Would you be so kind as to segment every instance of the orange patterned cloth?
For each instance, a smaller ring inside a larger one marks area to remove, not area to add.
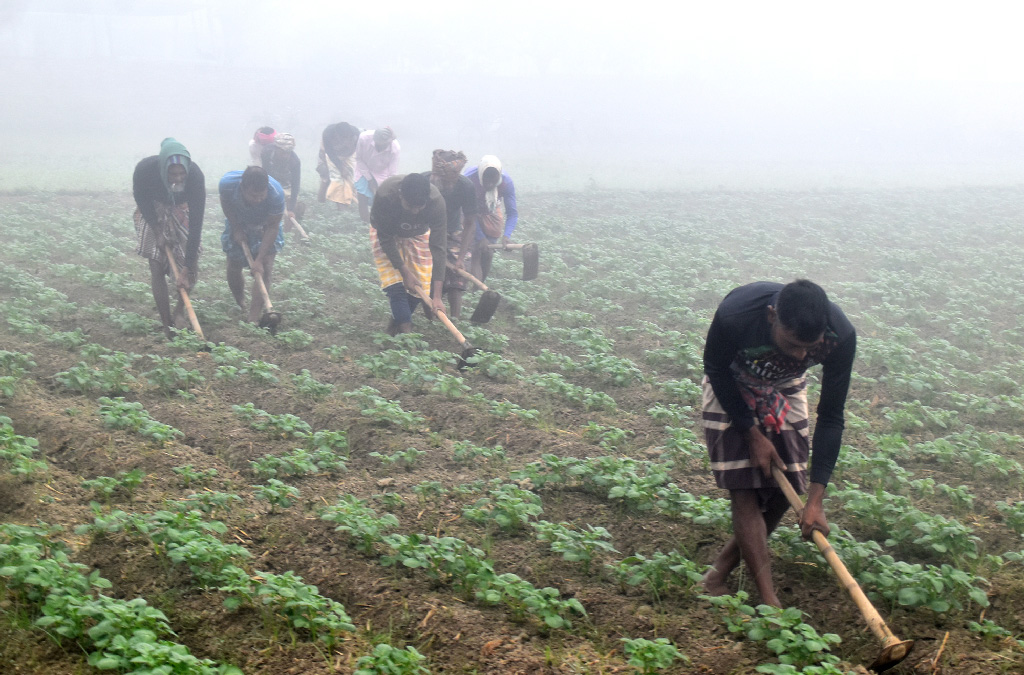
[[[424,290],[429,294],[431,289],[432,257],[429,245],[430,230],[425,233],[411,237],[400,237],[396,239],[402,260],[411,267],[419,280]],[[384,289],[395,284],[403,283],[401,272],[395,268],[381,247],[377,235],[376,227],[370,226],[370,241],[375,264],[380,278],[380,287]]]

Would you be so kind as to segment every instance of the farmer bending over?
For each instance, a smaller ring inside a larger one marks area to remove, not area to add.
[[[355,200],[354,176],[355,168],[355,151],[360,132],[355,126],[343,122],[327,126],[323,132],[316,170],[321,179],[318,197],[319,202],[332,201],[338,208],[347,207]]]
[[[250,166],[244,171],[227,172],[219,183],[220,202],[226,219],[224,231],[221,236],[222,249],[227,254],[227,281],[237,304],[245,312],[245,285],[241,271],[248,265],[242,243],[246,243],[254,259],[251,271],[253,275],[260,274],[269,293],[275,255],[283,248],[284,240],[281,222],[285,209],[283,188],[260,167]],[[254,292],[248,311],[247,319],[255,324],[260,318],[264,301]]]
[[[397,174],[400,149],[395,133],[389,126],[378,129],[364,131],[358,136],[355,153],[355,181],[354,185],[360,210],[360,217],[365,222],[370,222],[370,210],[373,204],[375,195],[380,185],[388,178]]]
[[[293,134],[278,132],[274,138],[274,143],[267,146],[263,149],[261,166],[279,183],[284,191],[286,206],[286,218],[284,224],[284,229],[291,232],[294,228],[289,219],[301,222],[305,209],[305,204],[298,201],[301,178],[301,161],[295,151],[296,144]]]
[[[468,170],[465,174],[473,184],[477,192],[476,228],[467,228],[463,235],[461,251],[472,250],[472,267],[471,274],[481,281],[485,280],[492,264],[493,252],[487,245],[500,242],[507,247],[518,222],[518,215],[514,183],[508,174],[502,171],[501,161],[495,156],[487,155],[482,158],[479,165]]]
[[[420,300],[416,291],[419,287],[429,292],[432,307],[424,309],[429,314],[430,310],[444,311],[442,297],[445,274],[445,263],[447,235],[445,201],[436,187],[423,174],[414,173],[389,178],[380,185],[370,213],[370,242],[382,289],[388,296],[392,314],[387,330],[390,335],[412,331],[412,314]]]
[[[799,520],[803,536],[808,539],[815,529],[828,535],[829,529],[823,509],[824,492],[838,457],[844,423],[844,409],[856,347],[855,330],[839,307],[829,301],[822,288],[805,279],[786,284],[759,282],[733,289],[718,306],[708,333],[704,354],[703,422],[713,473],[719,487],[730,491],[733,533],[704,578],[704,589],[713,596],[730,593],[725,580],[742,560],[746,562],[764,604],[781,606],[773,586],[767,539],[787,509],[787,498],[771,477],[771,465],[780,467],[798,493],[808,492],[807,504]],[[819,363],[824,367],[813,442],[814,456],[807,490],[807,469],[810,452],[805,370]]]
[[[432,170],[423,174],[429,176],[431,184],[437,187],[445,201],[447,217],[448,262],[462,269],[466,269],[466,263],[469,258],[469,247],[460,248],[459,243],[464,232],[475,232],[476,194],[474,184],[461,173],[467,161],[465,153],[438,149],[433,152],[432,161]],[[450,317],[458,319],[461,313],[462,297],[465,287],[465,280],[457,274],[446,274],[444,285],[450,308]]]
[[[137,208],[134,214],[134,222],[137,235],[136,253],[148,259],[151,275],[151,287],[165,334],[171,338],[171,327],[184,325],[183,300],[181,296],[172,318],[166,276],[172,273],[166,251],[167,246],[171,247],[179,273],[175,287],[188,293],[196,282],[198,269],[197,265],[201,247],[200,243],[206,198],[205,178],[198,165],[192,162],[188,150],[173,138],[166,138],[161,144],[159,155],[147,157],[137,164],[133,177],[133,193]]]

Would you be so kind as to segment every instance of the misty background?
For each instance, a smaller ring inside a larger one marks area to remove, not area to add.
[[[1024,42],[1016,35],[1024,10],[1006,3],[687,3],[481,2],[295,3],[243,0],[0,0],[0,125],[4,140],[0,161],[0,189],[128,189],[136,161],[155,152],[166,135],[182,140],[207,174],[209,188],[223,172],[245,167],[248,141],[261,124],[294,134],[304,171],[304,190],[314,190],[316,155],[323,126],[344,120],[361,128],[394,127],[402,147],[401,171],[427,170],[433,148],[462,149],[474,164],[483,154],[497,154],[522,190],[611,188],[662,189],[813,188],[1024,183]]]

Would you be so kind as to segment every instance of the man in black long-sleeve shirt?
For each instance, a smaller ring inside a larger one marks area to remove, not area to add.
[[[378,188],[370,213],[370,234],[372,250],[382,289],[388,295],[392,316],[387,330],[391,335],[412,331],[412,313],[420,302],[419,289],[425,290],[430,296],[431,306],[424,308],[429,317],[433,311],[445,311],[442,299],[447,243],[447,222],[445,202],[438,189],[423,174],[413,173],[389,177]]]
[[[782,468],[798,493],[808,492],[807,504],[799,521],[803,535],[808,538],[813,530],[829,531],[822,504],[827,484],[838,457],[844,423],[844,409],[856,347],[856,332],[840,308],[829,301],[821,287],[805,279],[785,285],[761,281],[732,290],[719,305],[709,330],[704,353],[704,394],[703,419],[712,468],[718,486],[730,490],[734,534],[715,560],[703,583],[712,596],[730,592],[724,581],[741,560],[746,561],[764,603],[781,607],[773,587],[767,539],[787,510],[787,500],[770,475],[772,464]],[[807,490],[807,463],[810,456],[805,370],[819,363],[823,365],[822,386],[813,441],[814,457]]]
[[[137,239],[136,252],[149,260],[152,290],[165,333],[170,338],[172,326],[184,324],[183,302],[181,297],[172,318],[166,277],[171,271],[165,248],[171,246],[179,274],[175,287],[188,292],[196,282],[206,196],[205,178],[198,165],[192,162],[188,150],[173,138],[166,138],[161,144],[160,154],[143,159],[137,164],[133,177],[133,193],[137,208],[134,217]]]

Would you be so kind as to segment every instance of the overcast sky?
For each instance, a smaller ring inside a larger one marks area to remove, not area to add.
[[[1024,147],[1024,41],[1018,37],[1024,11],[1009,3],[875,2],[679,2],[479,2],[335,4],[245,1],[1,0],[0,5],[0,56],[7,82],[0,106],[0,122],[11,137],[0,170],[7,181],[28,181],[25,166],[81,167],[83,161],[112,172],[119,163],[153,153],[161,138],[174,134],[217,170],[241,161],[253,128],[264,123],[296,134],[306,169],[312,169],[320,132],[327,123],[347,121],[364,128],[387,124],[395,128],[404,147],[403,169],[425,169],[433,147],[463,148],[471,158],[494,152],[536,185],[736,186],[782,184],[826,185],[1021,182]]]

